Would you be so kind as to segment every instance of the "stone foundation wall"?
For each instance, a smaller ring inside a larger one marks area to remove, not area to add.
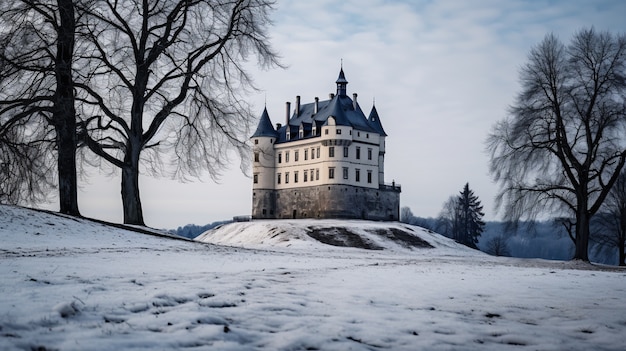
[[[334,218],[357,219],[380,220],[395,221],[399,220],[399,210],[400,188],[369,189],[347,185],[322,185],[295,189],[273,190],[255,190],[253,196],[252,219],[271,218]]]

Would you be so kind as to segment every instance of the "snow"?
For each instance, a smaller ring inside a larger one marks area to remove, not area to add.
[[[623,336],[626,331],[626,270],[580,263],[525,259],[495,258],[457,245],[445,238],[416,227],[398,224],[345,221],[265,221],[228,224],[203,235],[203,240],[222,241],[220,245],[143,234],[90,221],[7,206],[0,207],[0,350],[97,350],[188,349],[251,350],[563,350],[626,350]],[[374,250],[325,245],[307,235],[312,229],[334,227],[348,228],[379,248]],[[381,230],[392,227],[411,232],[434,247],[421,248],[390,239]]]

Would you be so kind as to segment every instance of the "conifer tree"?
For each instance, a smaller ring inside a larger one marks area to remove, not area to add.
[[[483,232],[485,224],[482,219],[484,215],[482,211],[483,208],[478,198],[469,187],[469,183],[468,182],[458,196],[451,196],[445,204],[439,217],[437,226],[437,230],[444,235],[453,239],[460,243],[473,248],[477,248],[478,239]]]
[[[473,248],[477,248],[478,239],[483,231],[485,224],[482,219],[484,217],[483,208],[478,198],[469,187],[469,183],[466,183],[463,190],[458,198],[458,213],[460,214],[459,223],[459,242],[465,245]]]

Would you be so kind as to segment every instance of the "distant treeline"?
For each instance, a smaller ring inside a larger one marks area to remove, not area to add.
[[[557,260],[570,260],[573,256],[575,247],[564,226],[552,220],[547,221],[521,222],[515,227],[508,223],[495,221],[486,223],[484,231],[479,238],[478,247],[481,251],[487,251],[487,245],[493,238],[502,237],[508,248],[511,257],[528,258],[539,258]],[[592,236],[589,255],[592,262],[615,265],[618,259],[616,250],[595,244]],[[437,232],[438,218],[411,217],[409,223]]]
[[[218,221],[214,222],[201,226],[193,224],[188,224],[182,227],[178,227],[177,229],[173,230],[169,230],[170,233],[185,237],[192,239],[196,237],[206,231],[214,228],[218,226],[232,222],[232,220],[226,220],[222,221]]]

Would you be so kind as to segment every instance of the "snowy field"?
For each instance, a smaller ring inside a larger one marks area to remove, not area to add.
[[[247,247],[232,247],[140,234],[88,221],[0,205],[0,350],[137,350],[142,349],[293,350],[626,350],[626,271],[571,262],[494,258],[459,246],[442,237],[412,226],[351,221],[347,222],[317,221],[257,222],[221,227],[222,234],[206,233],[202,239]],[[370,249],[348,248],[323,244],[313,239],[330,240],[324,233],[340,225],[351,230],[335,229],[342,241],[366,243]],[[414,241],[399,232],[414,233]],[[433,248],[418,246],[424,240]]]

